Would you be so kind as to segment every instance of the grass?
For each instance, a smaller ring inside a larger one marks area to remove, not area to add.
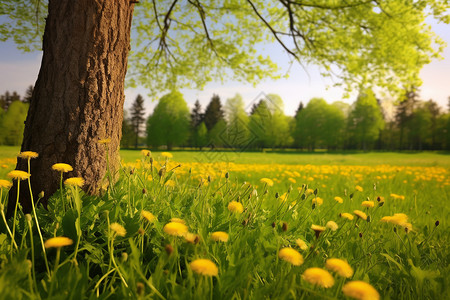
[[[26,298],[215,299],[345,299],[342,288],[352,281],[363,281],[370,284],[383,298],[410,299],[439,299],[449,294],[448,265],[450,238],[448,223],[449,217],[449,156],[432,153],[408,154],[387,153],[343,154],[217,153],[173,152],[173,159],[164,158],[160,152],[152,152],[153,161],[136,151],[122,151],[123,164],[118,181],[100,196],[87,196],[78,187],[66,185],[62,193],[56,193],[50,201],[49,211],[39,208],[35,211],[45,241],[57,235],[71,238],[73,244],[59,248],[48,248],[44,254],[34,217],[25,217],[19,210],[16,225],[15,248],[2,221],[0,233],[0,285],[3,297],[13,299]],[[353,272],[346,278],[324,266],[331,257],[347,261]],[[326,269],[329,275],[318,275],[314,281],[307,275],[316,271],[312,268]],[[318,235],[311,225],[324,226],[324,231]],[[354,218],[347,220],[342,213],[347,213]],[[307,245],[300,248],[299,238]],[[14,225],[11,219],[7,224],[10,228]],[[47,271],[45,257],[50,265]],[[341,197],[342,204],[334,198]]]

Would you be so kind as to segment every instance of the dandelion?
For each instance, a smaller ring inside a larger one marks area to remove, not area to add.
[[[384,217],[379,221],[384,222],[391,223],[395,225],[398,225],[404,227],[407,232],[412,230],[412,224],[410,223],[408,223],[408,216],[405,214],[401,213],[397,213],[393,215],[395,216],[386,216]]]
[[[156,220],[156,218],[151,212],[144,210],[142,210],[141,215],[141,216],[149,222],[152,223]]]
[[[164,185],[170,187],[175,187],[176,184],[174,180],[169,179]]]
[[[323,199],[319,197],[316,197],[312,199],[312,204],[316,204],[314,205],[319,206],[323,204]]]
[[[227,242],[229,238],[229,236],[226,232],[220,231],[216,231],[218,232],[214,232],[211,234],[211,238],[214,242],[215,241]]]
[[[31,151],[23,151],[25,152],[20,152],[18,155],[19,158],[26,159],[33,159],[38,157],[39,155],[38,153]]]
[[[353,213],[358,217],[364,220],[367,220],[367,215],[363,212],[359,210],[354,210],[354,212]]]
[[[260,181],[261,183],[265,183],[266,185],[271,187],[271,185],[272,187],[274,183],[272,182],[274,181],[268,178],[261,178]]]
[[[352,215],[349,213],[341,213],[340,216],[341,217],[345,219],[350,220],[350,221],[354,219],[353,215]]]
[[[336,231],[337,230],[339,226],[333,221],[328,221],[326,225],[326,227],[332,230],[332,231]]]
[[[361,205],[364,207],[369,208],[375,207],[374,206],[374,202],[372,201],[363,201]]]
[[[12,183],[10,181],[2,179],[0,179],[0,188],[5,188],[7,189],[11,187],[12,185]]]
[[[314,193],[314,190],[309,188],[308,189],[307,188],[305,192],[306,196],[310,195]]]
[[[70,238],[64,237],[55,237],[47,240],[44,245],[46,249],[47,248],[58,248],[71,245],[73,244],[73,242]]]
[[[151,151],[143,149],[142,151],[141,149],[141,153],[143,156],[147,156],[147,157],[151,155]]]
[[[283,202],[286,201],[287,196],[287,192],[283,193],[280,197],[279,195],[279,199]]]
[[[218,276],[218,269],[217,267],[211,260],[207,259],[196,259],[189,264],[190,268],[196,273],[200,275],[209,276]]]
[[[331,271],[335,272],[341,276],[347,278],[349,278],[353,276],[353,270],[349,264],[345,261],[340,259],[334,258],[329,258],[331,259],[327,259],[325,266],[325,267]]]
[[[303,257],[299,252],[292,248],[288,247],[280,249],[279,254],[278,253],[279,258],[290,263],[295,266],[299,266],[304,263]]]
[[[185,225],[181,223],[172,221],[172,222],[167,223],[163,228],[164,232],[170,235],[175,236],[184,236],[188,231],[188,227]]]
[[[404,200],[405,198],[405,196],[392,193],[391,192],[390,196],[395,199],[397,199]]]
[[[303,280],[304,280],[314,285],[320,286],[325,288],[329,288],[333,286],[334,284],[334,279],[331,274],[327,271],[323,269],[319,268],[307,268],[302,275]]]
[[[343,198],[342,198],[338,196],[334,197],[334,200],[339,203],[343,203]]]
[[[303,250],[307,250],[308,248],[307,244],[301,239],[296,239],[296,243],[302,251]]]
[[[291,177],[287,179],[289,180],[289,181],[294,184],[296,183],[296,180],[293,178]]]
[[[355,186],[355,190],[356,190],[360,192],[364,191],[363,190],[363,188],[361,186],[357,185]]]
[[[68,164],[62,163],[57,163],[53,165],[52,168],[54,170],[64,173],[68,172],[73,171],[73,167]]]
[[[20,170],[13,170],[8,173],[7,176],[13,179],[20,180],[25,180],[27,179],[32,175],[28,173]]]
[[[185,240],[189,243],[194,244],[198,243],[200,239],[200,236],[189,232],[184,235]]]
[[[376,300],[380,299],[380,295],[374,287],[368,283],[361,281],[352,281],[345,284],[342,289],[344,295],[360,300]]]
[[[162,152],[161,155],[162,156],[166,158],[173,158],[173,155],[171,153],[167,152]]]
[[[124,227],[121,225],[115,222],[110,225],[110,228],[114,231],[116,235],[124,237],[126,235],[126,231]]]
[[[105,144],[110,144],[111,140],[111,138],[107,138],[105,139],[101,139],[97,141],[98,144],[102,144],[107,145]]]
[[[182,219],[174,217],[175,218],[171,218],[170,221],[170,222],[174,222],[184,224],[186,224],[186,222]]]
[[[316,238],[318,238],[322,232],[326,230],[326,227],[321,226],[312,224],[311,227],[311,228],[315,233]]]
[[[80,177],[73,177],[66,179],[64,182],[65,185],[74,186],[82,187],[84,184],[84,179]]]
[[[242,213],[244,209],[243,210],[243,205],[239,202],[235,201],[231,201],[228,205],[228,209],[230,212],[237,213]]]

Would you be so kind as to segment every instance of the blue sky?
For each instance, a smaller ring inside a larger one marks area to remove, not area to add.
[[[333,81],[328,78],[322,78],[316,66],[308,66],[306,71],[297,64],[289,68],[288,59],[285,53],[278,47],[269,46],[270,54],[274,61],[278,63],[284,72],[289,72],[289,78],[272,81],[264,81],[255,87],[250,84],[230,81],[223,84],[214,82],[207,85],[202,91],[185,89],[181,90],[190,108],[198,98],[204,109],[214,93],[219,95],[223,103],[229,98],[238,93],[242,95],[247,106],[260,98],[262,93],[267,94],[272,93],[280,95],[284,102],[285,114],[293,115],[301,100],[305,105],[312,97],[321,97],[330,102],[341,100],[351,104],[355,99],[356,94],[348,99],[343,99],[343,89],[332,87]],[[4,93],[6,90],[15,91],[23,95],[27,87],[36,81],[41,61],[41,52],[25,53],[17,50],[13,42],[9,41],[0,43],[0,93]],[[421,98],[425,100],[432,99],[439,103],[441,107],[447,108],[447,102],[450,95],[450,47],[446,47],[442,55],[445,60],[435,60],[423,68],[420,74],[423,81],[420,91]],[[125,109],[129,108],[138,93],[144,95],[147,113],[152,111],[157,102],[147,97],[147,91],[141,87],[136,89],[128,89],[124,92],[126,96]],[[450,45],[450,26],[445,24],[434,24],[432,26],[435,32]]]

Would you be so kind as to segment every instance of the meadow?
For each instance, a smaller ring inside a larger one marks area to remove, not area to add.
[[[120,177],[98,196],[85,195],[80,188],[82,182],[78,180],[65,180],[64,189],[53,195],[48,210],[37,207],[35,213],[25,216],[19,211],[16,218],[0,225],[0,298],[9,299],[31,298],[174,299],[440,299],[449,294],[449,221],[450,156],[436,153],[363,153],[357,154],[255,153],[175,151],[170,153],[123,150]],[[0,178],[5,179],[13,167],[18,148],[0,147]],[[7,184],[2,182],[2,205],[5,205]]]

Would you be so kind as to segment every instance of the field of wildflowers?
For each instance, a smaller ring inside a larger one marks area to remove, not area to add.
[[[137,161],[123,162],[119,179],[99,196],[90,196],[82,193],[83,178],[66,178],[65,173],[71,166],[57,163],[53,169],[63,175],[63,189],[53,195],[47,210],[36,206],[32,214],[23,215],[19,206],[13,219],[5,221],[4,214],[6,196],[10,180],[1,180],[0,265],[0,298],[9,299],[33,298],[192,299],[440,299],[449,294],[448,263],[450,238],[448,229],[450,180],[449,170],[446,166],[338,165],[254,164],[215,162],[177,162],[177,154],[152,152],[144,150]],[[3,158],[0,165],[9,176],[27,185],[28,172],[11,172],[13,158]],[[21,153],[25,158],[32,153]]]

